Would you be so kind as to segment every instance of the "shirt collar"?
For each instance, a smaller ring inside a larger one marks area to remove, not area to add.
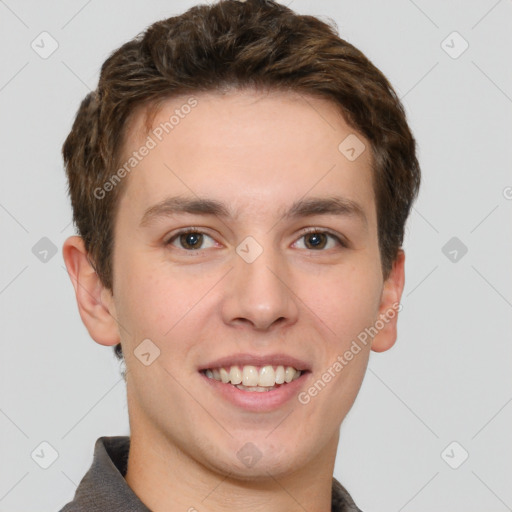
[[[72,502],[68,503],[60,512],[102,512],[106,510],[110,512],[152,512],[140,500],[129,486],[124,478],[126,473],[130,443],[130,436],[113,436],[109,437],[103,436],[96,440],[92,465],[79,484]],[[361,512],[354,503],[348,492],[337,480],[333,477],[332,494],[332,512]]]

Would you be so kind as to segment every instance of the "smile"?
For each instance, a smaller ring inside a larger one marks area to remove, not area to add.
[[[279,365],[275,367],[270,365],[261,366],[245,365],[237,365],[228,367],[225,366],[202,370],[199,374],[212,392],[212,396],[230,404],[238,409],[260,413],[275,411],[289,403],[296,404],[296,399],[299,393],[304,391],[307,386],[311,372],[305,369],[300,371],[293,367]]]
[[[236,365],[228,367],[223,367],[203,370],[203,373],[209,378],[227,384],[231,384],[240,390],[252,392],[264,392],[273,390],[281,385],[289,383],[299,378],[302,372],[291,366],[286,366],[280,365],[276,366],[268,365],[262,366],[246,365],[242,366]]]

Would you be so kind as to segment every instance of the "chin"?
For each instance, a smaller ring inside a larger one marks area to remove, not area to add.
[[[242,438],[231,438],[223,447],[221,443],[217,444],[215,450],[210,450],[206,453],[199,454],[196,460],[205,466],[211,471],[232,479],[243,481],[262,482],[268,481],[272,477],[282,477],[294,472],[296,468],[308,462],[307,454],[297,451],[297,445],[291,446],[281,446],[273,440],[265,439],[267,432],[260,437],[245,434]],[[254,442],[247,440],[253,438]]]

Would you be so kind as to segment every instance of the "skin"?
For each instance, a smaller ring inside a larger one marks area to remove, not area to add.
[[[354,161],[349,161],[337,147],[354,129],[348,126],[330,101],[281,92],[265,93],[249,90],[197,95],[198,104],[130,173],[120,200],[114,228],[113,293],[104,287],[89,263],[80,237],[72,236],[64,244],[63,255],[75,289],[81,317],[93,340],[109,347],[121,341],[126,361],[131,446],[126,481],[142,501],[153,511],[211,510],[330,511],[332,479],[340,426],[356,397],[365,373],[370,351],[383,352],[395,344],[397,315],[305,406],[294,398],[276,411],[256,413],[243,410],[222,399],[197,372],[199,366],[218,358],[242,352],[261,354],[282,352],[307,361],[312,369],[301,389],[309,388],[348,349],[357,336],[400,301],[404,283],[404,252],[400,250],[388,279],[383,280],[377,234],[376,206],[372,184],[370,144],[359,134],[367,149]],[[188,214],[163,217],[140,227],[143,212],[167,196],[210,197],[239,212],[233,219]],[[301,198],[333,196],[333,192],[360,204],[367,218],[366,224],[354,216],[319,215],[291,220],[283,219],[282,211]],[[142,112],[137,113],[128,129],[124,149],[126,157],[146,141]],[[165,244],[179,229],[193,226],[205,233],[201,250],[186,249],[177,237],[171,245]],[[137,346],[148,337],[160,350],[160,356],[147,367],[133,355]],[[253,263],[248,263],[236,253],[236,246],[251,235],[264,250]],[[252,468],[244,466],[235,454],[247,441],[255,444],[263,456]],[[327,236],[317,249],[302,229],[330,230],[348,240],[348,248]],[[154,119],[153,127],[166,120],[186,102],[186,97],[167,100]]]

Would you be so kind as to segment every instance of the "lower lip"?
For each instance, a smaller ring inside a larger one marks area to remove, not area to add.
[[[280,408],[287,402],[295,398],[303,387],[306,379],[310,372],[303,372],[300,377],[294,380],[289,383],[283,384],[276,388],[269,391],[244,391],[229,383],[224,383],[208,377],[204,374],[200,373],[201,377],[211,386],[214,391],[220,394],[223,398],[236,406],[249,411],[258,412],[268,412]]]

